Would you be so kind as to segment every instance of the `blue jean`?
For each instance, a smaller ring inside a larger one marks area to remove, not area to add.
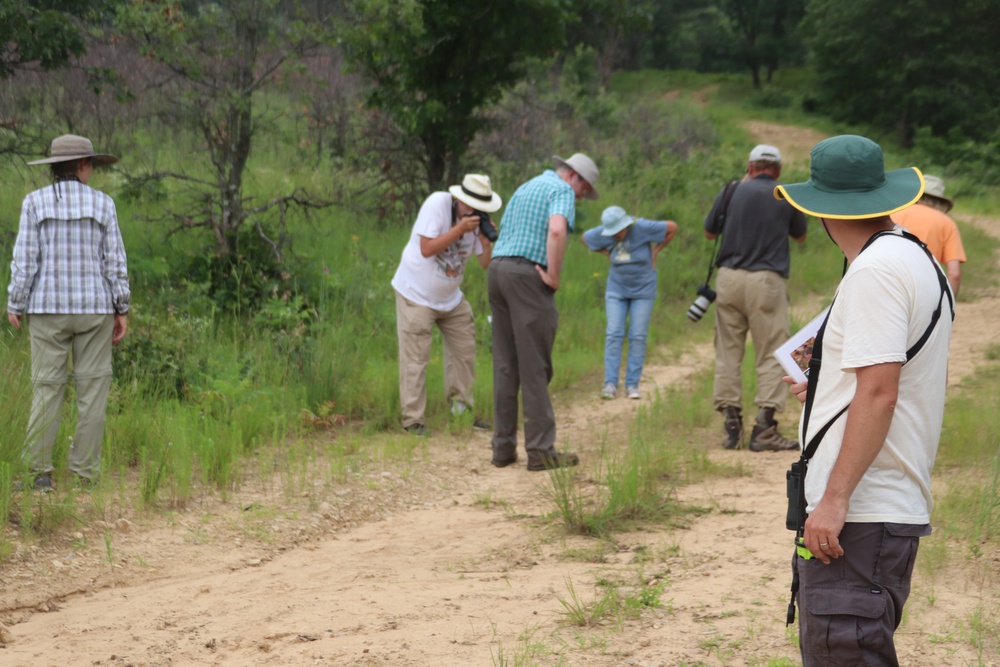
[[[655,299],[630,299],[607,293],[606,298],[607,323],[605,353],[605,384],[618,385],[623,345],[626,329],[626,321],[628,321],[628,338],[629,342],[626,375],[626,387],[637,387],[641,377],[645,358],[647,334]]]

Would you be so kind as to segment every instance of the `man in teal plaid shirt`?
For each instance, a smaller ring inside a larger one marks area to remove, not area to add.
[[[502,219],[499,236],[488,272],[488,289],[492,315],[495,425],[492,443],[493,466],[504,467],[517,462],[518,390],[522,392],[528,470],[536,471],[577,464],[579,460],[575,454],[557,452],[555,448],[556,427],[548,387],[553,374],[551,355],[558,323],[554,295],[559,286],[560,272],[568,234],[575,222],[575,201],[583,198],[598,199],[594,186],[600,173],[596,165],[586,154],[578,153],[566,160],[553,155],[554,170],[548,170],[520,186],[509,202]]]

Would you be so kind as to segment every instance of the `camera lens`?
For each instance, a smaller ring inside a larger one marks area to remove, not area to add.
[[[496,242],[498,237],[498,233],[491,223],[488,214],[481,211],[476,211],[477,214],[480,220],[480,232],[492,243]]]
[[[691,321],[696,322],[700,320],[707,311],[712,302],[704,296],[698,296],[687,311],[686,315]]]

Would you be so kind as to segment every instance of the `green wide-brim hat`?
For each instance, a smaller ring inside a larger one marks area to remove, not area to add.
[[[811,216],[834,219],[861,219],[885,216],[914,204],[920,197],[924,188],[923,176],[917,168],[912,167],[885,172],[882,150],[878,144],[864,137],[853,135],[841,135],[821,141],[811,150],[810,179],[804,183],[776,186],[774,196],[778,199],[785,199],[794,207]]]

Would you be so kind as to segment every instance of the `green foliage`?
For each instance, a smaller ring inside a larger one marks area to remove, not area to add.
[[[0,0],[0,42],[4,47],[0,52],[0,80],[7,78],[17,69],[35,61],[46,71],[65,66],[74,57],[79,56],[85,52],[85,26],[77,22],[75,18],[95,19],[99,11],[109,5],[108,0]]]
[[[819,82],[818,91],[826,112],[849,122],[871,124],[885,131],[895,131],[903,146],[911,145],[916,128],[929,126],[937,137],[956,130],[973,139],[991,139],[1000,120],[1000,58],[995,49],[986,48],[1000,23],[1000,4],[978,0],[957,0],[947,5],[926,1],[887,4],[878,0],[812,0],[803,28],[809,38]]]
[[[389,114],[406,135],[420,141],[429,187],[439,189],[446,179],[456,182],[458,162],[485,121],[480,113],[523,75],[525,58],[544,55],[563,41],[564,6],[556,0],[511,0],[502,4],[482,6],[458,0],[406,0],[357,0],[351,3],[353,24],[342,32],[346,54],[353,66],[366,75],[376,84],[368,94],[368,104]]]

